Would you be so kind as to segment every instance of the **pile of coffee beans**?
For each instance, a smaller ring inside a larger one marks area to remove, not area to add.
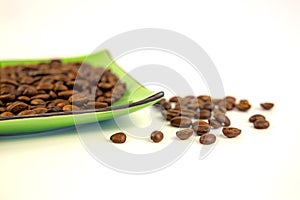
[[[186,140],[191,137],[194,133],[200,137],[198,142],[204,145],[214,144],[217,138],[215,134],[211,133],[211,129],[215,129],[222,128],[223,135],[228,138],[234,138],[238,136],[243,132],[240,128],[230,127],[231,121],[225,113],[234,109],[235,108],[239,111],[246,112],[252,107],[247,99],[243,99],[236,103],[236,98],[232,96],[227,96],[222,99],[214,99],[207,95],[202,95],[198,96],[188,96],[184,97],[176,96],[172,97],[168,101],[164,98],[157,102],[154,106],[160,110],[164,119],[170,121],[170,125],[181,129],[176,132],[177,139]],[[264,129],[268,128],[270,124],[262,114],[256,114],[249,117],[249,122],[253,123],[255,129]],[[126,139],[126,136],[123,132],[112,135],[110,139],[114,143],[124,143]],[[151,133],[150,138],[153,142],[157,143],[162,141],[165,135],[160,131],[155,131]],[[261,107],[266,110],[270,110],[275,104],[267,102],[269,103],[262,103]]]
[[[0,69],[0,119],[11,118],[15,116],[32,115],[42,115],[45,113],[53,113],[54,115],[60,112],[106,108],[122,97],[126,89],[126,85],[118,80],[120,79],[110,71],[100,67],[93,67],[89,64],[80,62],[63,64],[60,60],[53,60],[48,63],[42,63],[34,65],[27,65],[7,66]]]

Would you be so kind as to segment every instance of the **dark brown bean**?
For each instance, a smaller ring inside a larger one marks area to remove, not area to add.
[[[19,96],[17,99],[17,100],[25,102],[30,102],[31,98],[30,100],[30,97],[26,96]]]
[[[24,110],[20,112],[19,111],[18,116],[26,115],[30,115],[37,114],[32,110]]]
[[[110,138],[110,140],[114,143],[120,143],[118,144],[122,143],[125,143],[126,139],[126,134],[122,132],[120,132],[113,134]]]
[[[263,115],[259,114],[254,114],[256,115],[252,115],[249,119],[249,122],[253,122],[252,123],[259,119],[265,119],[265,117]]]
[[[65,111],[71,111],[80,110],[80,108],[74,105],[67,105],[63,106],[62,110]]]
[[[234,106],[239,110],[242,111],[246,111],[250,109],[251,107],[251,106],[248,101],[249,100],[242,99],[244,100],[240,100],[240,102]]]
[[[209,123],[212,127],[217,129],[218,128],[222,127],[222,124],[218,121],[214,119],[209,119],[209,121],[208,119]]]
[[[182,129],[184,130],[177,131],[176,134],[177,137],[182,140],[185,140],[189,138],[193,135],[193,130],[191,129]]]
[[[40,114],[48,112],[48,109],[47,108],[43,108],[39,107],[41,108],[35,108],[31,111],[34,111],[35,114]]]
[[[29,105],[23,102],[17,101],[13,103],[8,106],[7,109],[8,112],[11,112],[16,114],[24,110],[28,109],[29,106],[27,106]]]
[[[167,120],[170,121],[172,118],[180,116],[180,111],[171,109],[169,110],[163,110],[162,113],[163,117]]]
[[[170,97],[169,102],[177,102],[175,103],[180,102],[181,102],[182,98],[183,97],[175,96],[171,98]]]
[[[177,127],[181,127],[185,128],[186,127],[190,127],[192,123],[192,120],[190,118],[184,117],[175,117],[171,119],[171,125]]]
[[[3,101],[14,101],[16,97],[15,94],[2,94],[4,95],[0,95],[0,100]]]
[[[237,128],[229,127],[224,127],[222,130],[223,133],[226,137],[231,138],[237,137],[237,136],[241,134],[241,130]]]
[[[153,142],[158,143],[163,140],[164,136],[162,132],[160,131],[154,131],[153,133],[152,131],[150,138]]]
[[[269,110],[274,107],[274,104],[273,103],[265,102],[267,103],[262,103],[260,104],[263,109],[268,110]]]
[[[264,119],[259,119],[255,121],[254,122],[254,128],[259,129],[265,129],[269,127],[270,125],[268,121]]]
[[[202,120],[199,120],[195,121],[192,125],[193,130],[198,134],[196,135],[201,135],[209,132],[210,130],[210,125],[206,122]]]
[[[198,119],[209,119],[211,116],[211,111],[206,109],[201,109],[198,113],[198,115],[196,114],[195,118]]]
[[[86,108],[91,109],[97,109],[104,108],[108,107],[108,104],[104,102],[89,102],[86,104]]]
[[[195,116],[195,112],[191,110],[183,109],[182,111],[181,109],[180,116],[191,118],[193,118]]]
[[[15,115],[11,112],[3,112],[3,114],[2,112],[0,116],[5,117],[9,116],[13,116]]]
[[[208,133],[201,135],[201,137],[199,139],[199,141],[201,144],[208,145],[215,143],[216,139],[216,136],[213,134]]]
[[[68,101],[74,105],[82,105],[88,102],[88,98],[86,97],[87,96],[81,93],[76,93],[78,94],[72,94],[74,95],[70,96],[68,100],[70,100]]]

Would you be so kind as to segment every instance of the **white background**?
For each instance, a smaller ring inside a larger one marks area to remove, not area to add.
[[[213,152],[203,160],[198,159],[201,146],[196,140],[184,156],[175,163],[159,172],[143,175],[130,175],[117,172],[100,164],[89,155],[82,145],[74,129],[61,130],[49,135],[42,135],[24,138],[6,139],[0,138],[0,200],[77,199],[225,199],[276,199],[295,200],[300,198],[300,163],[299,159],[300,141],[298,93],[299,79],[296,69],[300,64],[299,56],[300,48],[300,1],[284,0],[263,0],[223,1],[219,0],[205,1],[118,1],[100,0],[73,1],[1,0],[0,5],[0,60],[19,58],[30,58],[70,56],[88,54],[104,41],[123,32],[139,28],[161,28],[168,29],[184,34],[199,44],[213,60],[222,78],[226,93],[250,100],[254,108],[247,113],[242,114],[235,112],[230,113],[234,125],[243,129],[243,135],[233,140],[221,138]],[[246,122],[250,114],[261,111],[258,106],[261,101],[272,101],[276,104],[271,112],[264,112],[271,124],[270,130],[256,131]],[[147,141],[138,141],[130,138],[123,148],[134,151],[144,148],[158,147]],[[134,55],[118,62],[126,70],[143,61],[142,57]],[[168,130],[163,145],[173,138],[174,130]],[[173,70],[179,70],[179,66],[174,63]],[[154,62],[159,63],[159,55]],[[189,77],[188,72],[182,76]],[[146,121],[150,116],[144,116]]]

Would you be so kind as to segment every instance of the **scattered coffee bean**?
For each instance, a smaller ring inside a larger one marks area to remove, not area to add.
[[[160,131],[154,131],[153,133],[152,131],[150,138],[153,142],[158,143],[163,140],[164,136],[162,132]]]
[[[270,125],[268,121],[264,119],[256,119],[258,120],[254,121],[254,127],[257,129],[265,129],[269,127]]]
[[[171,119],[171,125],[175,127],[181,127],[186,128],[191,126],[192,122],[193,121],[189,118],[185,117],[175,117]]]
[[[119,132],[114,134],[110,137],[110,140],[114,143],[124,143],[126,140],[126,136],[123,132]]]
[[[222,130],[223,133],[226,137],[231,138],[237,137],[237,136],[241,134],[241,130],[237,128],[229,127],[224,127]]]
[[[210,125],[214,128],[216,129],[222,127],[222,124],[218,121],[214,119],[210,119],[208,120]]]
[[[182,98],[183,97],[175,96],[171,98],[170,97],[169,102],[177,102],[175,103],[180,102],[181,102]]]
[[[265,117],[263,115],[259,114],[254,114],[256,115],[252,115],[249,119],[249,122],[253,122],[252,123],[259,119],[265,119]]]
[[[216,140],[216,136],[213,134],[208,133],[201,135],[201,137],[199,138],[199,142],[202,144],[207,145],[213,144]]]
[[[246,111],[250,109],[251,107],[251,106],[248,101],[249,100],[242,99],[244,100],[240,100],[240,102],[234,106],[239,110],[242,111]]]
[[[273,103],[265,102],[267,103],[262,103],[260,104],[262,108],[266,110],[271,110],[269,109],[273,108],[274,104]]]
[[[201,135],[209,132],[210,130],[210,125],[206,122],[202,120],[199,120],[195,121],[192,125],[193,130],[198,134],[196,135]]]
[[[177,137],[182,140],[185,140],[189,138],[193,135],[193,130],[191,129],[182,129],[184,130],[177,131],[176,134]]]

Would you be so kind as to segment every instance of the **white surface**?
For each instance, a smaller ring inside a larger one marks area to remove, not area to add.
[[[299,58],[300,46],[299,2],[282,0],[206,1],[187,1],[183,3],[171,1],[110,1],[106,0],[94,1],[5,1],[0,1],[0,59],[77,55],[91,52],[100,44],[114,35],[133,29],[151,27],[170,29],[186,35],[202,46],[212,59],[217,67],[222,78],[226,93],[250,100],[255,107],[247,114],[230,113],[233,123],[244,130],[239,138],[231,140],[222,139],[211,154],[205,160],[198,160],[200,145],[196,141],[181,159],[166,169],[152,174],[142,175],[129,175],[116,172],[99,164],[86,152],[74,130],[70,129],[48,135],[14,139],[0,139],[0,200],[77,199],[158,199],[264,199],[276,199],[295,200],[300,198],[299,186],[300,182],[300,163],[299,159],[300,141],[299,117],[298,94],[299,78],[296,70],[300,64]],[[255,130],[245,121],[261,101],[273,101],[276,105],[272,112],[264,112],[271,123],[270,129],[263,131]],[[119,62],[123,68],[129,67],[137,63],[130,59],[124,59]],[[148,141],[138,141],[134,145],[124,144],[131,148],[142,148]]]

